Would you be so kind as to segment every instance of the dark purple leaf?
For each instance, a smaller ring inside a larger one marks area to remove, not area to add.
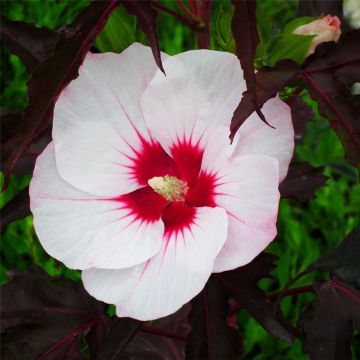
[[[18,131],[20,127],[20,125],[23,120],[23,113],[18,111],[10,110],[3,108],[1,108],[0,115],[1,123],[0,121],[1,129],[0,135],[1,137],[1,145],[5,144],[7,140],[8,140],[15,135]]]
[[[207,359],[212,360],[222,359],[227,360],[237,359],[242,351],[242,341],[236,329],[228,325],[227,316],[229,309],[229,297],[221,283],[216,277],[211,277],[203,291],[191,301],[192,307],[189,318],[191,330],[187,338],[186,347],[186,360],[203,360]]]
[[[337,247],[331,250],[326,254],[311,264],[294,278],[288,282],[282,292],[286,291],[288,288],[305,275],[313,271],[320,269],[325,269],[330,270],[336,274],[341,279],[352,284],[360,289],[360,267],[360,226],[358,226],[349,234],[345,238]]]
[[[300,66],[296,63],[290,60],[285,60],[280,62],[273,68],[262,68],[256,73],[257,93],[257,103],[261,108],[265,102],[271,98],[275,97],[282,88],[297,78],[300,72]],[[246,119],[255,111],[255,107],[251,93],[248,89],[244,93],[239,105],[235,111],[232,119],[230,128],[231,132],[230,138],[233,139],[237,131]]]
[[[305,311],[302,317],[301,322],[304,328],[306,334],[305,343],[305,349],[309,353],[312,360],[349,360],[353,359],[351,352],[351,339],[353,332],[353,324],[360,330],[360,293],[347,284],[332,280],[325,283],[317,283],[313,285],[317,295],[317,298],[310,308]]]
[[[16,221],[25,217],[31,214],[30,210],[30,206],[29,189],[27,186],[26,188],[22,190],[11,200],[2,208],[0,212],[1,224],[1,230],[7,225],[12,222]]]
[[[323,167],[316,168],[307,163],[303,162],[299,163],[294,162],[290,164],[287,176],[286,177],[279,187],[280,193],[282,197],[294,199],[298,201],[307,201],[313,198],[317,190],[325,185],[327,181],[328,177],[323,174]]]
[[[73,23],[65,27],[62,38],[59,42],[54,54],[34,70],[28,84],[28,90],[29,104],[24,113],[24,118],[19,131],[13,140],[14,144],[6,160],[6,173],[11,174],[18,160],[34,139],[48,127],[51,121],[54,105],[57,98],[66,85],[72,80],[78,76],[78,69],[81,64],[93,41],[102,29],[105,24],[107,19],[110,14],[119,3],[115,0],[110,1],[93,2],[78,15]]]
[[[1,288],[1,329],[3,333],[2,352],[4,359],[58,359],[75,358],[76,350],[81,348],[82,340],[79,336],[104,321],[103,313],[104,309],[103,304],[97,301],[86,292],[81,284],[67,280],[51,278],[38,268],[33,268],[25,273],[17,272],[10,273],[10,282]]]
[[[128,12],[136,16],[138,21],[139,25],[146,36],[153,53],[154,58],[158,66],[163,73],[165,73],[162,64],[159,44],[156,29],[156,24],[157,12],[152,6],[153,0],[126,0],[122,2],[122,3]]]
[[[280,310],[275,308],[274,304],[267,299],[265,292],[258,288],[257,283],[260,279],[271,276],[268,274],[274,267],[273,262],[276,257],[267,253],[262,253],[249,264],[234,270],[222,273],[218,275],[219,279],[224,283],[235,299],[238,304],[246,309],[253,318],[257,320],[262,327],[272,335],[278,338],[288,341],[293,341],[297,333],[296,329],[285,319]]]
[[[311,108],[303,101],[301,97],[295,96],[290,98],[285,102],[290,106],[291,110],[291,115],[295,133],[295,141],[297,145],[303,138],[305,134],[306,129],[306,125],[309,121],[313,119],[314,114]]]
[[[360,168],[360,118],[358,113],[360,101],[358,96],[353,96],[350,91],[347,85],[349,76],[353,78],[352,82],[359,81],[360,71],[352,71],[360,66],[360,30],[356,30],[341,36],[338,44],[331,42],[322,44],[317,47],[316,52],[305,61],[302,74],[303,80],[305,85],[313,99],[317,101],[320,114],[329,120],[330,124],[341,140],[345,150],[347,159],[354,165]],[[343,79],[345,74],[348,79]]]
[[[110,323],[105,335],[105,339],[101,348],[100,349],[96,358],[98,360],[109,360],[124,359],[124,351],[127,346],[133,338],[137,333],[142,325],[140,321],[135,320],[131,319],[120,318],[114,318]]]
[[[300,17],[307,16],[311,16],[315,17],[327,15],[338,16],[341,21],[343,18],[343,0],[299,0],[298,15]]]
[[[147,359],[150,360],[183,360],[185,356],[185,341],[190,327],[187,319],[190,310],[190,306],[188,303],[175,313],[164,318],[151,322],[151,325],[143,323],[136,335],[129,344],[119,360]]]
[[[308,267],[308,271],[312,271],[317,269],[324,268],[331,270],[341,279],[346,282],[351,283],[360,289],[360,225],[349,234],[345,238],[338,246],[330,251]]]
[[[27,23],[19,21],[10,21],[6,16],[1,16],[1,23],[0,32],[1,40],[11,53],[18,56],[23,62],[29,71],[32,72],[36,67],[47,59],[53,54],[60,37],[58,33],[46,28],[39,28]]]
[[[16,135],[19,131],[23,118],[23,112],[10,111],[5,109],[1,109],[1,158],[0,169],[3,173],[8,174],[5,165],[6,160],[9,156],[12,150],[16,145],[17,139]],[[35,162],[37,157],[51,140],[51,128],[50,126],[32,140],[29,146],[20,156],[12,172],[13,174],[24,175],[30,175],[33,171]]]
[[[236,45],[236,54],[240,61],[247,87],[247,91],[249,99],[253,105],[255,110],[261,119],[267,124],[266,120],[260,109],[261,109],[262,105],[258,99],[257,91],[257,79],[255,76],[254,63],[254,59],[259,39],[257,30],[256,13],[256,0],[240,0],[242,1],[233,0],[232,2],[234,6],[234,13],[231,25],[232,32]]]

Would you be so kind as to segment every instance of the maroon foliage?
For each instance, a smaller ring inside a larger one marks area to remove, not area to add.
[[[360,67],[360,30],[356,30],[341,36],[338,44],[331,42],[322,44],[318,46],[315,53],[307,59],[303,66],[302,77],[305,85],[313,99],[317,101],[320,114],[329,120],[330,124],[341,140],[344,147],[348,161],[360,169],[360,119],[358,111],[359,107],[359,96],[352,96],[348,86],[350,77],[352,82],[359,81],[359,71],[355,69]],[[345,73],[347,75],[344,80]]]
[[[185,306],[176,313],[148,324],[128,318],[110,318],[105,315],[105,308],[104,304],[91,297],[84,289],[80,283],[57,278],[51,278],[38,268],[34,268],[24,273],[14,272],[10,277],[10,282],[1,288],[1,329],[3,340],[1,347],[1,354],[4,359],[11,360],[33,358],[45,360],[54,359],[86,359],[81,350],[87,347],[90,359],[102,360],[117,359],[127,360],[134,359],[183,360],[185,351],[185,339],[190,327],[187,320],[189,312],[189,305]]]
[[[311,360],[350,360],[353,358],[351,352],[351,340],[354,325],[359,331],[360,327],[360,292],[356,291],[353,287],[347,284],[332,280],[324,283],[315,283],[314,286],[317,296],[316,300],[312,305],[303,315],[301,320],[306,334],[305,343],[305,348],[310,354]]]
[[[303,101],[301,97],[297,96],[294,96],[289,98],[286,102],[287,102],[291,109],[291,113],[295,136],[295,143],[298,144],[303,138],[305,134],[306,130],[306,125],[309,121],[313,119],[314,114],[311,108]]]
[[[15,146],[16,148],[18,140],[17,135],[24,120],[23,119],[24,115],[23,112],[9,111],[2,108],[1,117],[1,159],[0,168],[3,173],[10,175],[6,166],[6,161],[9,157]],[[51,126],[48,126],[46,129],[32,139],[31,143],[25,151],[20,156],[12,170],[12,174],[24,175],[28,175],[32,174],[37,157],[51,140]]]
[[[227,316],[229,309],[229,295],[217,277],[211,277],[203,291],[191,301],[192,307],[189,318],[191,327],[191,331],[188,336],[186,344],[186,360],[193,360],[208,359],[211,360],[224,359],[228,360],[237,359],[242,350],[242,344],[240,336],[234,327],[229,326]]]
[[[358,113],[360,106],[359,96],[352,95],[349,88],[352,83],[359,81],[360,51],[360,44],[358,40],[360,35],[360,30],[355,30],[340,37],[339,43],[330,42],[319,45],[313,55],[309,56],[302,66],[288,60],[280,62],[273,68],[264,68],[259,70],[256,75],[257,91],[257,102],[260,107],[269,99],[275,96],[285,86],[290,84],[296,80],[302,79],[312,98],[318,102],[320,114],[329,120],[332,127],[342,141],[348,160],[360,169],[360,120]],[[242,124],[255,110],[252,93],[248,89],[244,94],[238,107],[235,111],[231,124],[231,138],[233,138],[236,132]]]
[[[151,322],[151,326],[143,324],[136,336],[129,344],[121,359],[127,360],[138,359],[183,360],[185,356],[185,343],[186,337],[190,329],[188,318],[190,307],[189,303],[175,313],[164,318]]]
[[[132,14],[136,16],[138,21],[139,25],[145,34],[148,40],[154,56],[156,63],[163,73],[164,71],[161,60],[160,49],[156,29],[156,24],[157,12],[152,6],[153,0],[136,0],[126,1],[126,0],[122,2],[125,8]]]
[[[315,17],[327,15],[338,16],[342,21],[343,17],[343,0],[300,0],[298,8],[298,16],[302,17],[303,16],[311,16]]]
[[[256,319],[270,334],[281,339],[289,341],[293,341],[297,333],[295,329],[285,318],[282,314],[280,310],[275,308],[273,304],[266,297],[265,292],[258,288],[257,283],[261,279],[269,276],[269,272],[274,269],[273,261],[277,258],[273,255],[265,253],[261,253],[258,257],[253,260],[250,264],[231,271],[225,272],[218,275],[228,289],[239,305],[246,309],[252,317]]]
[[[284,180],[280,185],[279,188],[281,196],[285,198],[291,198],[300,201],[307,201],[313,198],[316,191],[318,189],[326,184],[328,177],[323,174],[323,167],[315,168],[309,164],[304,162],[298,163],[295,162],[290,164],[289,169],[287,176]]]
[[[305,271],[306,273],[318,269],[325,268],[334,272],[338,277],[344,281],[352,284],[356,287],[360,289],[360,261],[359,263],[360,255],[360,226],[357,226],[353,231],[349,233],[337,247],[331,250],[309,266]]]
[[[10,223],[23,218],[31,214],[29,205],[30,201],[29,196],[29,188],[27,187],[22,190],[11,200],[2,208],[0,212],[1,222],[1,228],[3,228]]]
[[[84,289],[81,284],[70,281],[51,279],[36,267],[26,273],[14,272],[10,277],[10,283],[3,286],[1,293],[1,331],[4,332],[2,344],[2,355],[4,359],[14,360],[19,359],[54,359],[65,358],[72,353],[78,353],[82,341],[78,335],[85,333],[93,327],[97,327],[103,320],[103,304],[90,297]]]
[[[240,61],[247,87],[247,93],[248,99],[261,119],[266,123],[266,119],[260,110],[263,104],[258,98],[257,87],[257,78],[255,77],[254,60],[256,50],[259,40],[257,29],[256,16],[256,1],[252,0],[245,0],[239,1],[233,0],[234,9],[234,13],[231,25],[233,35],[236,45],[236,53]],[[234,118],[238,122],[242,121],[238,119],[239,113],[235,111]]]
[[[319,269],[325,269],[330,271],[338,278],[345,282],[353,284],[356,287],[360,289],[360,265],[359,261],[360,257],[360,226],[357,226],[353,231],[349,233],[337,247],[331,250],[326,254],[311,264],[303,271],[298,274],[295,278],[288,282],[280,296],[293,284],[305,275]]]
[[[262,107],[265,102],[271,98],[275,97],[282,88],[297,78],[301,67],[296,63],[290,60],[286,60],[278,63],[276,67],[272,68],[262,68],[256,73],[257,95],[256,97],[258,106]],[[235,111],[232,119],[230,128],[231,132],[230,138],[233,139],[237,131],[243,123],[256,109],[253,100],[253,96],[249,89],[244,92],[240,103]]]
[[[12,21],[4,16],[1,16],[1,23],[0,32],[1,40],[5,46],[9,49],[11,53],[20,57],[27,68],[31,72],[40,64],[50,57],[53,54],[60,37],[58,33],[46,28],[39,28],[27,23],[19,21]]]

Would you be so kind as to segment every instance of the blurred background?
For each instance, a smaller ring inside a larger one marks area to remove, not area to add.
[[[293,277],[321,255],[338,244],[359,222],[360,208],[360,187],[356,170],[345,161],[342,146],[327,122],[318,115],[316,103],[311,100],[306,92],[300,94],[314,112],[314,119],[307,124],[306,133],[296,149],[296,160],[305,161],[316,167],[324,166],[324,174],[329,177],[326,186],[317,191],[314,199],[304,203],[299,203],[285,199],[281,201],[278,222],[278,237],[267,250],[279,256],[277,269],[273,272],[274,279],[264,280],[261,286],[268,291],[278,291]],[[3,285],[7,280],[7,272],[13,269],[25,270],[35,263],[52,276],[61,275],[74,280],[80,280],[79,272],[67,269],[46,254],[39,243],[32,226],[32,218],[30,216],[4,227],[1,236],[1,252],[0,281]],[[57,29],[73,20],[76,14],[88,4],[89,0],[63,1],[49,0],[1,1],[1,13],[13,20],[20,20],[53,29]],[[243,311],[239,313],[237,323],[240,331],[244,337],[245,359],[307,359],[300,341],[290,344],[273,338]],[[18,57],[11,55],[1,44],[1,107],[8,109],[23,109],[27,104],[26,85],[29,75],[25,67]],[[137,26],[135,18],[131,16],[122,8],[118,8],[111,16],[105,28],[93,45],[92,51],[100,52],[111,51],[120,52],[135,41],[146,43],[145,37]],[[170,15],[160,12],[158,20],[158,31],[161,50],[171,55],[196,48],[196,39],[193,32]],[[230,29],[232,7],[230,1],[214,1],[211,28],[211,48],[217,50],[235,51]],[[258,21],[272,23],[272,35],[280,32],[289,21],[297,17],[297,1],[276,1],[260,0],[258,4]],[[314,296],[309,293],[283,299],[281,304],[285,315],[296,324],[303,309]],[[12,176],[11,183],[6,192],[1,194],[0,203],[2,207],[29,183],[30,176]],[[310,273],[296,284],[302,286],[311,283],[315,275]],[[174,2],[164,2],[169,8],[174,7]]]

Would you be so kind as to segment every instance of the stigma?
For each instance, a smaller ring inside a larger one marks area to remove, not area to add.
[[[157,193],[162,196],[167,200],[172,202],[173,201],[184,201],[186,193],[188,189],[187,183],[173,176],[167,175],[163,177],[154,177],[148,180],[149,186]]]

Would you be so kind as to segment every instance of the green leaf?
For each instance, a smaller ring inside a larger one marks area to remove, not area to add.
[[[118,7],[113,13],[110,17],[106,25],[100,34],[96,39],[95,43],[95,47],[101,52],[121,52],[126,48],[139,39],[136,22],[136,17],[128,14],[128,12],[122,7]]]
[[[289,34],[282,34],[273,38],[266,46],[263,56],[256,59],[256,66],[268,66],[272,67],[276,65],[277,62],[281,60],[290,59],[296,62],[301,64],[304,60],[307,55],[308,50],[311,42],[314,36],[309,36]]]
[[[300,26],[311,22],[316,20],[320,18],[321,17],[314,17],[307,16],[303,17],[297,18],[289,22],[285,27],[283,31],[283,33],[292,33],[296,28]]]
[[[231,28],[231,24],[233,16],[234,10],[228,11],[224,11],[221,9],[217,18],[215,22],[215,30],[214,34],[217,42],[221,49],[225,51],[235,53],[236,49],[234,40],[232,35]]]

